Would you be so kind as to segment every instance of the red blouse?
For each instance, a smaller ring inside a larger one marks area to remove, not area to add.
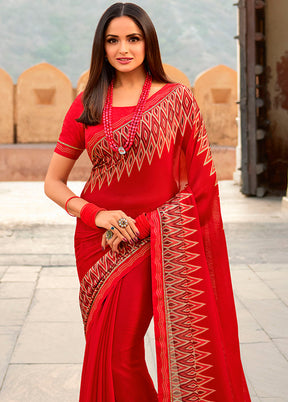
[[[83,107],[81,100],[82,93],[74,101],[65,118],[62,131],[55,150],[59,154],[72,159],[77,159],[85,148],[86,148],[92,164],[92,169],[90,177],[81,195],[84,199],[108,210],[119,209],[134,217],[145,211],[154,209],[162,204],[179,190],[179,166],[178,162],[181,138],[178,138],[177,144],[172,144],[172,140],[170,133],[166,133],[166,129],[171,129],[167,114],[168,110],[156,108],[157,104],[164,103],[165,98],[180,89],[179,85],[167,84],[148,99],[139,129],[131,150],[123,156],[111,150],[105,137],[102,124],[84,129],[82,124],[75,121],[82,113]],[[123,143],[128,133],[128,129],[135,109],[134,105],[131,107],[112,107],[112,118],[114,133],[114,139],[116,143]],[[159,128],[163,134],[159,137]],[[169,106],[166,100],[165,107]]]

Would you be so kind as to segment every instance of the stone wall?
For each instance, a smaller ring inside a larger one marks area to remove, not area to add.
[[[42,63],[28,69],[21,74],[16,85],[16,93],[15,100],[13,104],[13,83],[11,78],[5,71],[0,69],[0,94],[1,110],[6,112],[0,114],[0,125],[1,143],[13,143],[13,124],[16,124],[16,143],[53,143],[57,140],[65,114],[73,100],[74,93],[79,94],[85,88],[89,75],[89,71],[83,72],[78,81],[75,92],[68,77],[55,67],[47,63]],[[212,145],[229,146],[235,147],[237,143],[237,129],[236,124],[237,108],[236,104],[237,96],[237,72],[223,65],[219,65],[204,72],[196,78],[193,91],[198,102],[205,121],[209,135],[209,140]],[[165,72],[172,81],[180,82],[189,87],[191,86],[188,78],[179,70],[164,63]],[[15,114],[15,121],[13,121],[13,114]]]

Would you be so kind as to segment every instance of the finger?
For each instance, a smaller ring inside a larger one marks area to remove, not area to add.
[[[120,245],[121,241],[118,237],[117,240],[116,238],[112,245],[112,252],[119,254],[117,253],[119,253],[119,249],[118,246]]]
[[[134,233],[138,236],[140,235],[139,229],[137,227],[134,222],[130,224],[130,226]]]
[[[113,227],[114,227],[113,232],[117,238],[118,237],[122,239],[120,240],[125,242],[124,238],[125,239],[131,243],[133,243],[134,235],[132,231],[130,229],[130,234],[126,229],[128,228],[122,228],[119,226],[118,221],[121,218],[117,219],[113,218],[115,219],[111,222]]]
[[[130,223],[135,229],[136,232],[138,230],[134,224],[134,219],[130,217],[127,216],[124,212],[120,210],[121,211],[115,211],[112,217],[107,224],[107,229],[109,226],[108,230],[112,230],[116,237],[121,237],[121,240],[125,242],[125,239],[131,243],[129,244],[133,244],[133,242],[138,241],[138,239],[136,235],[129,225]],[[120,219],[124,219],[123,218],[127,220],[128,225],[125,227],[121,227],[119,224]]]
[[[131,222],[131,218],[130,217],[129,222],[130,228],[132,229],[133,233],[135,233],[136,236],[139,236],[140,234],[139,230],[136,225],[134,221]]]
[[[120,226],[118,230],[118,228],[115,223],[115,225],[112,227],[114,228],[112,232],[113,232],[114,241],[117,237],[118,238],[120,243],[121,241],[125,242],[128,242],[129,240],[129,236],[127,236],[127,232],[125,230],[121,230]]]
[[[127,233],[128,233],[130,238],[131,238],[133,242],[138,241],[138,237],[137,235],[132,229],[130,225],[128,225],[125,229]]]
[[[129,216],[124,213],[123,218],[126,218],[127,221],[130,227],[130,228],[133,232],[133,234],[138,235],[140,234],[138,229],[135,224],[136,222],[136,220]]]
[[[106,232],[102,235],[102,239],[101,244],[103,250],[105,250],[107,245],[107,241]]]
[[[120,239],[119,241],[121,242],[123,238],[122,236],[119,238],[117,231],[115,227],[112,228],[114,229],[113,231],[111,230],[110,229],[105,232],[102,238],[103,243],[105,248],[106,248],[107,244],[110,247],[112,247],[113,242],[118,238]],[[124,241],[127,241],[125,238]],[[104,241],[103,239],[104,237]]]
[[[134,222],[136,222],[134,219],[124,213],[123,213],[121,217],[118,220],[118,216],[117,219],[117,228],[123,235],[127,237],[127,233],[129,234],[128,239],[130,242],[130,243],[134,241],[138,241],[138,237],[136,237],[140,234]],[[125,218],[127,222],[127,226],[123,227],[122,228],[119,224],[119,220]]]
[[[126,218],[128,225],[124,228],[129,234],[130,238],[134,241],[138,241],[139,231],[134,222],[137,222],[132,218],[130,217],[125,214],[124,218]]]
[[[113,244],[115,244],[115,242],[121,243],[119,242],[121,242],[123,237],[122,236],[122,235],[119,236],[115,234],[113,234],[113,237],[108,240],[106,237],[106,243],[111,249],[113,248]]]
[[[117,245],[116,240],[117,238],[115,237],[111,239],[107,242],[108,245],[111,249],[113,256],[116,251],[117,253]]]

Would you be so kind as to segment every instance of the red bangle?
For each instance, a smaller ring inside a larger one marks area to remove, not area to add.
[[[77,196],[73,196],[69,198],[66,200],[65,206],[65,210],[70,216],[75,217],[75,216],[68,211],[67,206],[69,201],[74,198],[81,198]]]
[[[96,216],[100,211],[105,210],[105,208],[101,208],[92,203],[86,203],[82,208],[80,212],[80,217],[83,222],[87,225],[93,228],[95,228],[97,227],[95,221]]]

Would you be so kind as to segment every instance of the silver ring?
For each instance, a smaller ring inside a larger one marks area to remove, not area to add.
[[[122,228],[126,228],[128,226],[128,222],[126,218],[120,218],[118,221],[118,225]]]
[[[111,230],[107,230],[106,233],[106,239],[109,240],[113,237],[113,232]]]

